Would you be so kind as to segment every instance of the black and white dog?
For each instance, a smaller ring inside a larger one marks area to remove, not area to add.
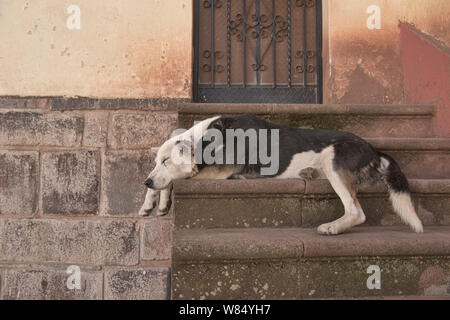
[[[381,180],[386,184],[394,210],[415,232],[423,232],[423,226],[414,209],[408,187],[408,181],[396,162],[391,157],[376,150],[367,142],[351,133],[328,130],[314,130],[295,128],[273,124],[250,115],[228,117],[218,116],[197,123],[190,129],[172,137],[159,148],[155,161],[156,165],[144,183],[149,188],[139,215],[148,215],[155,206],[159,196],[158,216],[167,213],[170,200],[171,184],[176,179],[276,178],[280,179],[297,178],[302,171],[312,169],[327,178],[344,205],[345,212],[342,217],[332,222],[320,225],[317,233],[328,235],[336,235],[365,221],[365,216],[356,196],[356,186],[360,183]],[[262,132],[275,139],[259,136],[252,142],[249,135],[245,137],[244,152],[239,155],[239,146],[230,143],[231,138],[235,142],[236,135],[228,134],[235,132],[246,133],[251,131]],[[217,160],[219,152],[226,154],[226,161],[212,163],[204,160],[200,151],[200,161],[197,157],[196,149],[205,150],[209,148],[211,154]],[[267,163],[267,153],[264,158],[259,152],[262,148],[270,151],[273,162]],[[277,163],[274,170],[269,170],[273,163]]]

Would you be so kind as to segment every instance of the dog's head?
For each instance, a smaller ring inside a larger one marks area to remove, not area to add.
[[[168,139],[159,149],[155,161],[155,167],[151,172],[145,182],[145,184],[149,189],[160,190],[167,188],[171,182],[177,179],[184,179],[194,176],[198,171],[194,161],[194,148],[192,140],[188,135],[179,135]]]
[[[188,130],[179,129],[174,132],[170,139],[165,142],[159,149],[155,160],[156,166],[149,175],[145,183],[148,188],[156,190],[161,190],[167,188],[171,182],[177,179],[184,179],[192,177],[197,174],[199,170],[197,165],[194,160],[194,149],[197,144],[201,144],[204,134],[211,124],[221,117],[217,116],[198,122]],[[201,147],[196,149],[201,151]]]

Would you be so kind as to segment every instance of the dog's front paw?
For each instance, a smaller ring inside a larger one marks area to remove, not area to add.
[[[166,215],[169,211],[169,208],[165,207],[167,208],[159,209],[158,208],[157,214],[155,215],[160,216]]]
[[[147,206],[143,205],[139,211],[139,213],[138,211],[139,216],[148,216],[151,212],[155,206],[155,204],[154,204],[150,206]]]
[[[148,189],[146,195],[145,200],[141,208],[138,212],[139,216],[146,216],[150,214],[152,210],[156,207],[159,195],[159,191],[151,190],[153,189]]]
[[[151,200],[153,201],[146,202],[144,203],[138,213],[140,217],[141,216],[148,216],[156,206],[157,202],[156,200]]]
[[[322,235],[335,235],[339,234],[339,231],[336,225],[337,224],[329,223],[325,223],[327,224],[323,224],[318,227],[317,232]]]
[[[141,208],[138,213],[139,216],[148,216],[151,212],[151,208],[150,210],[142,208]]]
[[[168,213],[172,203],[171,198],[171,194],[172,186],[170,186],[160,192],[160,199],[158,209],[156,215],[158,216],[162,216],[167,214]]]

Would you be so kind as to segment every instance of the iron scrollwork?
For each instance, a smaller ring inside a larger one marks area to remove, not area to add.
[[[203,3],[203,7],[207,9],[211,8],[211,0],[204,0]],[[216,8],[220,8],[224,5],[223,4],[221,0],[216,0],[214,3],[214,7]]]
[[[224,56],[223,52],[219,51],[215,51],[214,54],[214,58],[218,60],[223,58]],[[202,54],[202,57],[205,59],[210,59],[211,55],[211,52],[208,50],[204,50]],[[219,64],[217,65],[216,65],[214,70],[216,73],[220,73],[224,71],[224,66]],[[207,63],[202,66],[202,70],[205,72],[211,72],[211,66]]]
[[[307,8],[311,8],[315,6],[315,0],[296,0],[295,3],[296,7],[302,7],[306,6]]]
[[[237,14],[235,18],[230,23],[231,34],[236,37],[237,41],[243,42],[245,36],[249,35],[250,38],[254,40],[263,39],[267,39],[272,36],[271,42],[263,53],[259,63],[258,62],[251,65],[253,71],[264,71],[268,68],[265,65],[261,64],[267,51],[274,41],[279,43],[284,41],[288,35],[288,25],[285,19],[280,16],[275,16],[273,19],[264,14],[260,15],[252,14],[248,23],[244,29],[244,18],[242,14]]]
[[[303,58],[305,53],[305,52],[301,50],[297,50],[295,54],[296,58]],[[314,57],[315,56],[315,52],[311,50],[308,50],[306,53],[306,57],[310,59]]]
[[[306,51],[306,58],[305,55],[305,51],[301,50],[297,50],[299,51],[296,51],[295,56],[297,58],[302,59],[304,58],[311,59],[315,57],[315,52],[311,50]],[[298,73],[304,73],[305,71],[305,67],[302,65],[298,65],[295,67],[295,71]],[[306,67],[306,72],[311,73],[313,73],[315,70],[315,66],[312,64],[308,64]]]
[[[312,64],[308,64],[306,70],[308,73],[312,73],[315,72],[315,66]],[[305,72],[304,67],[303,65],[297,65],[295,69],[297,73],[303,73]]]
[[[246,34],[250,32],[252,39],[264,39],[269,38],[272,32],[270,30],[273,26],[274,21],[275,23],[275,40],[278,42],[282,42],[287,36],[287,22],[283,17],[279,16],[274,17],[276,18],[272,22],[267,15],[256,16],[254,13],[251,17],[251,22],[246,27],[243,31],[243,23],[244,19],[242,14],[237,14],[235,20],[230,21],[231,30],[231,34],[236,36],[237,40],[242,43],[244,37],[244,33]]]

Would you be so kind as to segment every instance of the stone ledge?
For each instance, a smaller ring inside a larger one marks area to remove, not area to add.
[[[192,100],[185,98],[97,98],[87,97],[39,96],[2,96],[0,99],[0,108],[23,109],[42,109],[50,107],[51,110],[59,111],[74,110],[123,110],[175,110],[179,104],[190,102]]]
[[[225,104],[219,103],[215,104],[201,103],[203,104],[187,103],[178,107],[179,113],[184,114],[306,114],[334,114],[338,115],[342,114],[351,115],[413,115],[432,116],[436,110],[434,105],[344,105],[308,104]]]
[[[48,103],[49,97],[29,97],[23,98],[25,97],[11,96],[0,96],[0,108],[22,109],[34,109],[38,108],[43,109],[48,109]]]
[[[360,257],[399,256],[403,257],[428,256],[450,256],[450,227],[427,227],[424,234],[415,234],[406,227],[357,227],[342,235],[334,236],[322,236],[317,234],[315,229],[296,228],[276,229],[216,229],[189,231],[174,231],[174,240],[172,256],[172,260],[175,264],[199,261],[203,262],[237,260],[241,261],[260,260],[281,260],[326,257]]]

